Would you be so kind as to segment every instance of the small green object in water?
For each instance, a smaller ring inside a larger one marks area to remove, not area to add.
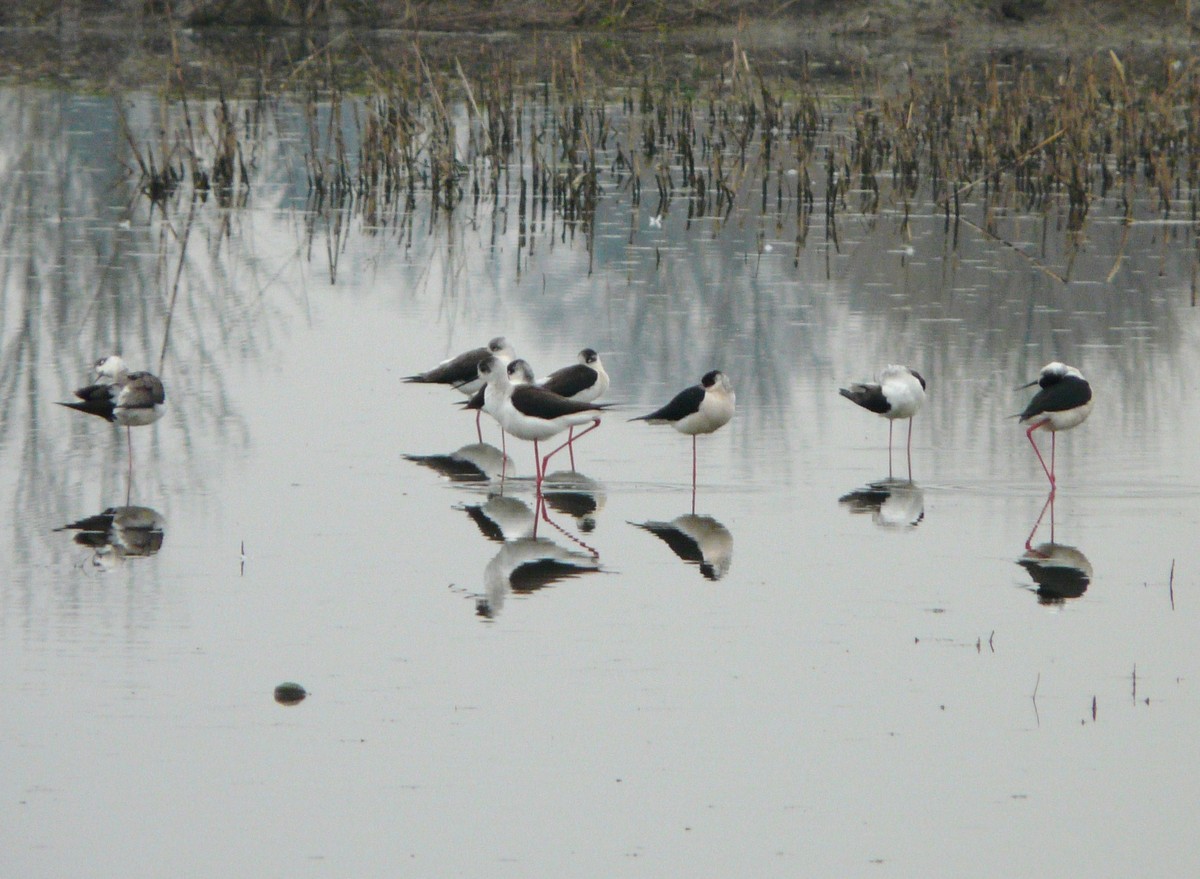
[[[305,699],[307,695],[305,688],[298,683],[290,682],[285,682],[276,686],[274,693],[274,697],[277,702],[282,705],[293,705],[298,703]]]

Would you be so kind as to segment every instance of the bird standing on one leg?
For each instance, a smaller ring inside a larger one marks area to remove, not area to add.
[[[907,456],[910,478],[911,474],[911,453],[912,419],[924,402],[926,394],[926,380],[917,372],[904,365],[888,365],[881,371],[879,383],[856,383],[847,388],[838,389],[840,394],[860,406],[889,420],[889,478],[892,471],[892,445],[894,421],[898,419],[909,419],[907,447]]]
[[[693,465],[692,472],[693,508],[695,499],[697,464],[696,437],[700,434],[712,433],[730,421],[735,412],[736,396],[730,381],[721,371],[714,370],[705,374],[698,385],[690,387],[679,393],[666,405],[647,415],[631,419],[631,421],[642,420],[652,424],[668,423],[681,433],[692,436]]]
[[[1057,487],[1054,469],[1057,432],[1073,428],[1084,422],[1089,416],[1093,406],[1093,397],[1090,385],[1078,369],[1055,360],[1042,368],[1039,378],[1021,386],[1017,390],[1039,385],[1040,389],[1022,412],[1017,415],[1020,423],[1031,423],[1026,434],[1050,482],[1052,491]],[[1052,463],[1048,469],[1032,435],[1038,428],[1044,428],[1052,433]]]
[[[98,362],[96,368],[98,383],[74,391],[79,402],[59,403],[65,407],[97,416],[126,427],[129,450],[129,475],[131,481],[133,466],[131,436],[131,427],[149,425],[160,419],[165,411],[165,394],[163,385],[159,378],[148,372],[128,372],[119,356],[113,355]]]

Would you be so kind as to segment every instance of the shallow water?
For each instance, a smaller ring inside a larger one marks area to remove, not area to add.
[[[181,202],[161,215],[127,177],[111,101],[16,86],[1,91],[0,171],[6,179],[0,479],[11,510],[0,599],[1,740],[9,757],[0,839],[12,875],[157,876],[166,863],[200,874],[467,875],[840,875],[1077,874],[1192,873],[1200,864],[1192,832],[1200,779],[1189,770],[1198,699],[1199,356],[1193,227],[1095,207],[1074,250],[1057,214],[1008,218],[1004,232],[1036,260],[962,226],[951,236],[938,209],[842,215],[836,245],[818,225],[797,249],[793,231],[741,209],[727,222],[689,221],[680,199],[664,217],[612,186],[598,204],[594,243],[549,215],[518,228],[512,202],[460,206],[452,221],[416,211],[410,230],[306,213],[298,112],[284,103],[270,121],[246,207]],[[576,475],[558,455],[539,522],[530,445],[512,440],[503,483],[494,475],[499,431],[485,422],[482,448],[453,391],[399,380],[502,332],[542,375],[594,346],[611,373],[614,410],[576,449]],[[157,425],[132,432],[133,486],[123,431],[59,408],[99,355],[115,350],[164,377],[170,410]],[[1013,419],[1031,392],[1013,392],[1053,358],[1079,365],[1097,393],[1091,420],[1062,438],[1053,511],[1040,467]],[[692,500],[688,438],[626,419],[656,407],[714,367],[733,377],[739,413],[726,428],[699,441],[699,486]],[[899,427],[890,483],[886,423],[840,399],[836,389],[895,361],[913,365],[929,379],[929,400],[914,422],[911,483]],[[125,504],[157,512],[160,529],[127,529],[125,550],[60,528]],[[300,682],[311,695],[287,708],[272,698],[280,682]],[[130,117],[151,130],[156,102],[135,94]],[[452,455],[485,465],[440,472]]]

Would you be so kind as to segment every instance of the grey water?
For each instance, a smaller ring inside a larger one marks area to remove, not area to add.
[[[158,207],[142,194],[111,98],[17,84],[0,89],[2,308],[0,312],[0,492],[9,523],[0,533],[0,746],[5,756],[0,856],[5,875],[561,875],[1190,875],[1196,868],[1194,734],[1200,722],[1200,461],[1200,357],[1194,224],[1142,204],[1132,224],[1111,204],[1097,203],[1077,235],[1057,208],[1005,218],[1005,243],[964,225],[950,232],[935,204],[841,213],[835,240],[818,222],[798,246],[794,227],[744,204],[727,217],[689,217],[686,197],[662,206],[609,181],[588,234],[546,211],[518,224],[515,194],[433,213],[423,192],[407,226],[373,223],[360,212],[314,210],[306,195],[300,103],[272,104],[254,159],[254,184],[240,204],[183,197]],[[613,379],[604,425],[552,462],[544,519],[533,491],[533,448],[511,439],[502,469],[499,429],[484,418],[482,444],[453,391],[401,380],[501,333],[541,376],[595,347]],[[155,426],[132,430],[133,482],[124,430],[61,408],[97,358],[112,351],[164,378],[169,411]],[[1055,358],[1079,366],[1096,392],[1091,419],[1058,439],[1055,498],[1016,420],[1031,391],[1014,392]],[[692,498],[690,440],[667,428],[631,422],[717,367],[732,377],[739,410],[728,427],[698,440],[698,486]],[[887,422],[849,404],[836,391],[898,361],[928,378],[928,401],[914,420],[911,475],[899,423],[890,471]],[[154,139],[160,100],[149,91],[121,96],[138,138]],[[309,693],[294,706],[276,703],[273,688],[293,680]]]

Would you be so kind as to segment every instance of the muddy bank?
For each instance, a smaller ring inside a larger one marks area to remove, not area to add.
[[[167,20],[189,27],[340,26],[454,31],[512,29],[547,29],[654,30],[731,25],[749,21],[800,22],[846,31],[885,32],[912,28],[925,31],[1030,24],[1040,28],[1055,22],[1079,30],[1188,24],[1187,11],[1175,3],[1067,2],[1060,0],[891,0],[887,2],[836,2],[832,0],[724,0],[663,0],[653,3],[634,3],[621,0],[495,0],[489,3],[473,0],[158,0],[15,0],[0,7],[0,27],[129,27]]]
[[[1066,3],[1013,0],[960,3],[939,0],[876,3],[776,2],[701,3],[696,0],[643,4],[606,2],[548,3],[398,2],[394,0],[238,0],[128,0],[124,2],[20,0],[0,8],[0,77],[8,81],[60,81],[92,88],[129,88],[176,80],[198,89],[237,91],[293,84],[296,72],[320,64],[338,70],[346,87],[393,69],[417,45],[427,63],[506,65],[516,72],[543,75],[571,64],[579,46],[590,69],[607,82],[645,74],[694,79],[719,74],[735,42],[762,73],[784,77],[798,65],[836,78],[851,69],[881,72],[938,66],[984,54],[1015,53],[1056,63],[1110,49],[1127,58],[1190,55],[1197,31],[1183,9],[1172,4]]]

